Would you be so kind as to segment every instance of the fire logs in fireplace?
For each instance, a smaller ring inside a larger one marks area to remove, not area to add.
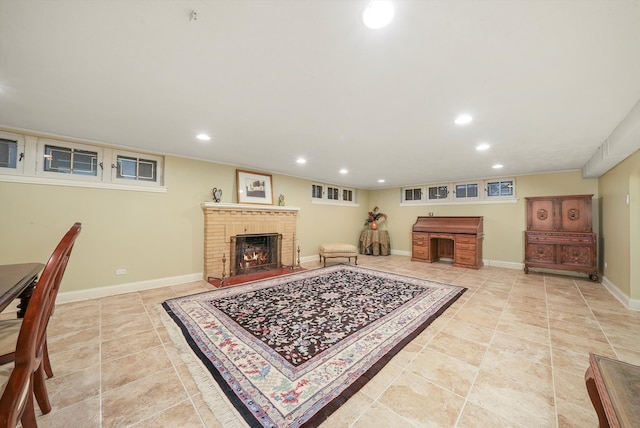
[[[257,270],[267,270],[282,267],[281,260],[281,245],[282,235],[275,233],[269,233],[265,234],[251,234],[237,235],[231,238],[231,247],[230,276],[251,272]]]

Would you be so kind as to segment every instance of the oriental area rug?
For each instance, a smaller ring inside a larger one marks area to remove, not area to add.
[[[375,375],[401,349],[422,331],[464,292],[466,288],[344,264],[305,271],[165,301],[162,306],[169,316],[164,321],[178,347],[188,343],[201,372],[197,375],[193,364],[189,365],[203,395],[207,397],[212,411],[224,426],[288,427],[317,426]],[[177,324],[183,336],[176,340]]]

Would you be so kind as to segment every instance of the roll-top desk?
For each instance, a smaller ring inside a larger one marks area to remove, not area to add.
[[[483,217],[460,216],[456,217],[450,216],[419,216],[412,228],[412,260],[431,263],[437,261],[441,258],[448,258],[453,260],[453,265],[462,267],[478,269],[482,266]]]

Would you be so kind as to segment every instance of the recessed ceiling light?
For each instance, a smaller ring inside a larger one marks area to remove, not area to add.
[[[196,136],[196,138],[203,141],[207,141],[211,140],[211,137],[209,135],[201,133]]]
[[[306,159],[302,158],[299,158],[295,161],[299,164],[304,164],[306,163]]]
[[[458,125],[466,125],[472,122],[473,118],[468,114],[460,114],[454,121],[454,123]]]
[[[476,148],[477,151],[484,151],[489,149],[490,148],[490,144],[486,143],[481,143],[477,145]]]
[[[384,183],[385,181],[385,179],[380,179],[379,178],[378,183]]]
[[[388,25],[394,17],[394,7],[392,1],[380,0],[374,0],[369,2],[364,11],[362,17],[364,24],[371,29],[379,29]]]
[[[341,174],[347,174],[348,172],[348,170],[343,168],[344,169],[342,169],[338,172]]]
[[[503,165],[501,164],[496,164],[491,167],[494,169],[499,169],[503,168]]]

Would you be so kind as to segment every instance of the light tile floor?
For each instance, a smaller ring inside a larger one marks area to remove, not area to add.
[[[469,290],[417,338],[396,355],[388,365],[324,423],[322,427],[582,427],[597,426],[597,419],[584,385],[584,374],[588,364],[588,353],[592,352],[640,365],[640,312],[627,310],[600,284],[580,278],[490,267],[473,270],[457,268],[445,263],[428,264],[410,261],[408,257],[394,255],[386,257],[359,256],[359,265],[465,286]],[[222,427],[206,404],[159,318],[155,307],[166,299],[212,289],[205,281],[191,283],[57,306],[47,334],[55,376],[46,382],[54,411],[37,419],[40,427]],[[11,369],[5,365],[0,373],[6,374]],[[306,268],[318,267],[318,263],[309,263]]]

